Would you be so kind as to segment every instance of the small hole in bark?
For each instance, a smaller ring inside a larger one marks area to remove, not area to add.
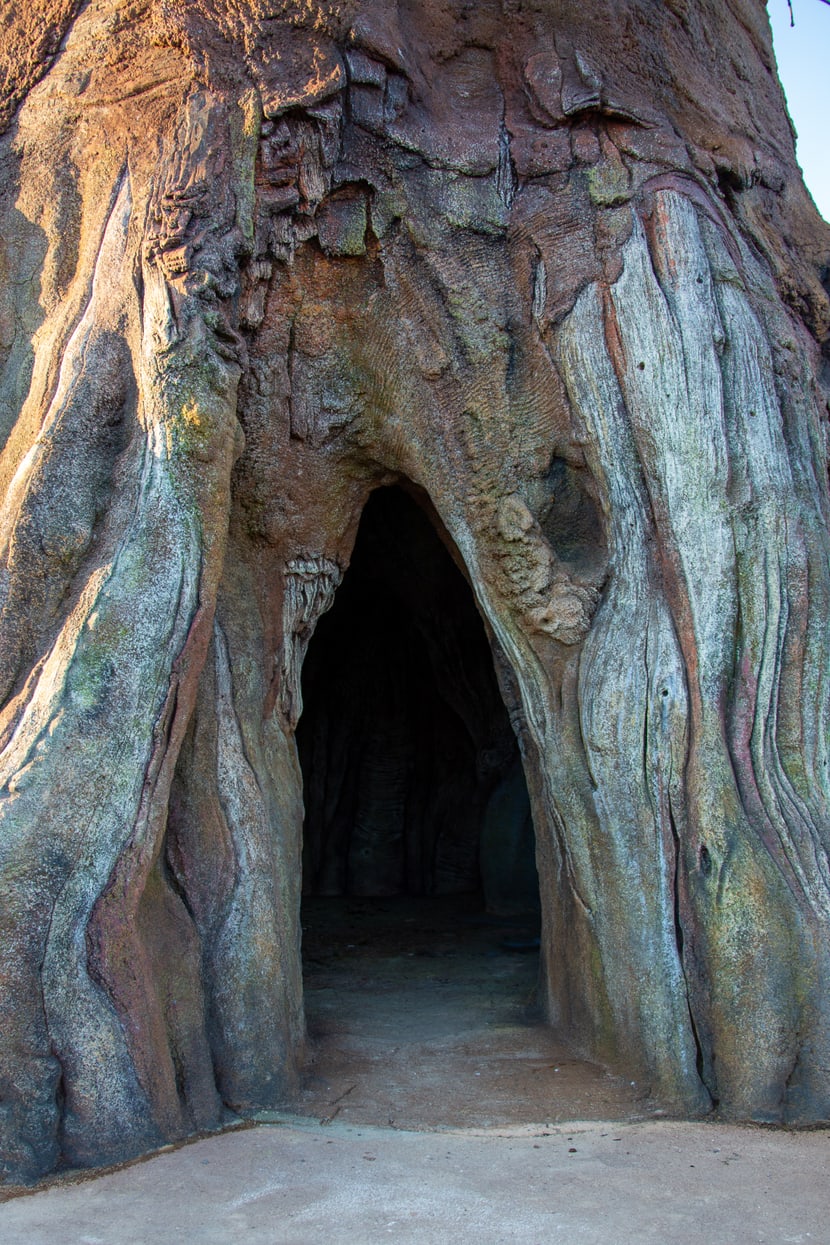
[[[645,362],[641,361],[638,365],[639,370],[644,371],[645,369]]]
[[[708,877],[712,871],[712,862],[710,854],[705,844],[700,847],[699,855],[700,867],[702,874]]]
[[[576,468],[555,455],[545,476],[539,480],[536,492],[528,489],[527,502],[545,537],[568,568],[583,576],[601,581],[608,559],[601,510],[591,491],[591,483],[587,471]]]
[[[669,693],[669,689],[667,688],[663,688],[661,693],[663,697],[668,697]]]
[[[727,202],[731,202],[735,194],[740,192],[746,188],[746,182],[736,170],[722,167],[717,172],[718,187]]]

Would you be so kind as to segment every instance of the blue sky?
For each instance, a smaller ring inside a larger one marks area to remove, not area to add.
[[[830,129],[827,118],[828,78],[828,64],[830,60],[830,7],[818,0],[792,0],[796,26],[791,29],[787,0],[767,0],[780,78],[787,98],[789,111],[798,135],[797,154],[809,189],[819,210],[826,220],[830,221]]]

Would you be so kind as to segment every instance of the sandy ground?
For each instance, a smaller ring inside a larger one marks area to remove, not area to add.
[[[830,1133],[794,1134],[725,1126],[664,1121],[612,1126],[593,1123],[543,1129],[499,1129],[425,1133],[334,1123],[328,1125],[287,1123],[226,1133],[105,1176],[8,1201],[0,1207],[0,1240],[6,1245],[221,1245],[310,1245],[317,1242],[368,1245],[384,1241],[430,1243],[575,1242],[603,1245],[740,1245],[751,1242],[826,1244],[830,1238]]]

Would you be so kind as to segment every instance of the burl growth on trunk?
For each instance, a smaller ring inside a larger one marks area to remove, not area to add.
[[[0,178],[0,685],[0,1152],[7,1180],[30,1180],[59,1166],[110,1162],[254,1110],[289,1103],[305,1048],[298,932],[303,792],[295,742],[304,655],[318,619],[336,597],[370,493],[398,484],[463,569],[482,617],[530,794],[542,907],[542,992],[548,1018],[578,1050],[631,1072],[671,1112],[807,1123],[830,1118],[829,744],[830,592],[827,463],[828,234],[800,183],[762,0],[271,0],[101,0],[93,5],[40,0],[2,18]],[[470,729],[482,772],[510,764],[512,741]]]

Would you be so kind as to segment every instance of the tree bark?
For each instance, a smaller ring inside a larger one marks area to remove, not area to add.
[[[0,595],[0,1153],[6,1180],[31,1180],[63,1164],[109,1163],[249,1111],[290,1101],[305,1051],[298,933],[303,786],[294,745],[305,647],[346,570],[363,505],[379,485],[402,480],[420,496],[464,569],[487,624],[531,793],[543,911],[544,995],[549,1018],[579,1050],[631,1072],[670,1111],[796,1124],[830,1119],[830,839],[828,762],[830,545],[827,451],[830,236],[801,183],[761,0],[627,0],[294,4],[106,0],[97,6],[43,3],[9,19],[0,60],[8,101],[0,147]],[[27,22],[55,54],[32,60]]]

